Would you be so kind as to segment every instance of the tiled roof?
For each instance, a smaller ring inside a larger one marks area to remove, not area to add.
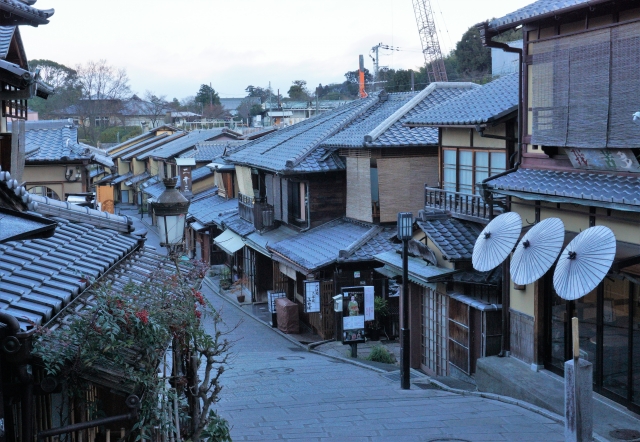
[[[128,186],[134,185],[151,177],[150,173],[146,171],[139,174],[133,176],[127,180],[125,184]]]
[[[213,187],[208,189],[207,189],[197,193],[193,195],[191,200],[193,204],[193,202],[198,201],[202,199],[208,198],[212,196],[217,195],[218,191],[218,187]]]
[[[24,330],[32,323],[39,325],[47,322],[85,288],[88,284],[87,280],[96,278],[102,275],[119,260],[135,249],[139,238],[106,229],[99,229],[86,224],[76,224],[60,219],[55,233],[51,238],[10,242],[0,245],[0,310],[17,318]]]
[[[25,142],[26,162],[45,161],[61,161],[91,159],[91,153],[85,153],[85,149],[77,142],[77,128],[71,124],[66,120],[58,120],[54,122],[27,122],[25,126]]]
[[[40,216],[29,213],[12,210],[0,207],[0,244],[9,241],[32,238],[42,238],[51,236],[54,232],[56,222]]]
[[[469,284],[491,286],[499,286],[502,280],[502,266],[497,266],[496,268],[489,271],[483,272],[472,270],[459,271],[436,278],[433,279],[434,282],[455,282]]]
[[[163,182],[162,181],[158,181],[156,180],[155,182],[150,184],[147,186],[142,188],[143,192],[149,195],[154,198],[158,198],[166,188]],[[152,180],[148,180],[145,184],[149,183]]]
[[[14,26],[0,26],[0,59],[6,59],[14,33],[17,28]]]
[[[194,148],[197,143],[222,135],[222,129],[210,129],[208,130],[199,130],[188,132],[186,136],[181,137],[162,144],[162,145],[155,149],[135,156],[139,160],[144,160],[150,156],[162,158],[169,158],[178,155]]]
[[[178,132],[179,130],[173,126],[167,125],[163,125],[152,129],[139,135],[112,146],[107,149],[107,152],[111,154],[121,149],[125,146],[131,146],[139,143],[145,140],[152,139],[156,137],[162,136],[157,134],[157,132],[165,130],[169,131]],[[163,136],[167,136],[166,134]],[[120,152],[117,153],[120,154]]]
[[[372,105],[378,102],[378,95],[358,100],[329,112],[324,113],[268,135],[244,145],[228,157],[230,161],[240,164],[247,165],[285,174],[298,172],[307,173],[340,170],[344,170],[344,165],[335,154],[324,157],[324,149],[320,148],[320,144],[368,109]]]
[[[50,198],[38,195],[29,194],[32,210],[43,215],[60,217],[66,220],[79,222],[101,228],[106,228],[125,233],[132,232],[134,228],[132,219],[126,216],[116,215],[82,206],[64,201],[54,200]]]
[[[517,193],[521,197],[529,199],[541,199],[556,202],[561,202],[565,201],[602,207],[626,207],[626,210],[640,211],[640,177],[578,172],[564,172],[547,170],[522,169],[487,181],[487,187],[500,193],[504,191]]]
[[[183,158],[194,158],[198,162],[210,162],[222,155],[228,146],[237,146],[248,143],[246,140],[228,140],[224,141],[208,141],[197,143],[195,147],[195,150],[183,153],[178,157]]]
[[[518,93],[519,73],[511,73],[503,76],[481,87],[468,92],[424,112],[415,115],[404,122],[410,125],[428,125],[433,126],[456,125],[470,125],[485,124],[508,114],[516,110],[518,105]]]
[[[227,199],[217,195],[215,195],[208,198],[201,199],[197,201],[193,201],[189,207],[189,216],[191,216],[204,225],[216,224],[220,227],[224,220],[237,213],[238,209],[238,199]]]
[[[234,213],[233,215],[225,219],[223,222],[224,227],[243,237],[244,237],[256,231],[256,230],[253,224],[241,218],[238,213]]]
[[[297,236],[301,233],[285,225],[281,225],[275,229],[264,232],[260,232],[256,231],[250,234],[244,239],[246,244],[250,247],[267,256],[271,256],[271,253],[267,249],[267,245]]]
[[[337,219],[302,233],[294,237],[267,246],[267,249],[273,253],[273,258],[278,261],[284,261],[292,263],[309,272],[331,264],[337,261],[340,255],[340,251],[348,249],[372,231],[379,231],[380,227],[344,219]],[[364,245],[364,249],[360,254],[354,253],[347,258],[353,261],[370,260],[374,258],[366,252],[386,248],[387,244],[384,237],[377,236]]]
[[[172,134],[161,134],[149,139],[143,140],[140,142],[132,145],[116,153],[111,154],[115,158],[120,158],[123,160],[128,161],[141,155],[145,154],[145,153],[158,148],[165,144],[187,135],[185,131],[179,131]]]
[[[417,220],[417,224],[442,253],[445,259],[452,261],[470,260],[472,256],[474,247],[476,240],[482,229],[471,222],[463,221],[452,218],[447,219],[439,219],[424,221]]]
[[[206,178],[210,176],[213,176],[214,172],[209,169],[209,168],[205,166],[192,170],[192,182]]]
[[[324,142],[323,146],[327,147],[360,148],[365,147],[370,148],[401,147],[414,146],[437,145],[438,139],[438,130],[430,127],[420,128],[409,128],[404,125],[405,121],[416,115],[445,102],[478,86],[472,83],[432,83],[424,91],[413,93],[395,93],[387,95],[387,99],[373,106],[347,126],[346,128]]]
[[[28,24],[33,26],[37,26],[41,24],[46,24],[50,21],[48,19],[55,13],[54,9],[41,10],[33,7],[20,0],[0,0],[0,11],[4,11],[6,16],[5,20],[11,18],[18,24]]]
[[[133,172],[127,172],[126,174],[122,175],[120,175],[112,180],[111,183],[113,184],[117,184],[127,180],[128,179],[133,176]]]
[[[489,21],[489,27],[497,30],[515,26],[519,24],[547,17],[558,15],[569,11],[594,5],[608,0],[539,0],[502,17]]]
[[[395,250],[396,245],[393,241],[397,233],[397,229],[395,228],[384,228],[378,233],[374,235],[363,244],[356,249],[348,258],[340,259],[341,262],[350,262],[369,261],[373,260],[375,255],[385,252]]]

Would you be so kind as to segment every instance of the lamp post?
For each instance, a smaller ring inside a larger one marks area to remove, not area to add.
[[[173,259],[179,272],[177,264],[178,253],[183,244],[186,217],[190,203],[190,201],[175,188],[176,182],[176,177],[162,179],[166,188],[153,205],[153,208],[156,218],[161,241],[161,245],[167,248],[170,258]]]
[[[412,237],[413,216],[411,212],[398,212],[397,233],[397,237],[403,242],[402,265],[402,317],[400,362],[401,368],[401,389],[410,389],[410,339],[409,316],[408,274],[408,242]]]

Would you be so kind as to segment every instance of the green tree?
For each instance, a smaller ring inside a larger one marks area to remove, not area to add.
[[[66,109],[77,102],[81,94],[78,84],[77,71],[64,65],[51,60],[41,59],[36,59],[29,62],[29,68],[39,70],[40,79],[46,83],[54,87],[56,94],[49,96],[47,100],[37,97],[29,101],[29,107],[33,110],[38,112],[41,118],[45,119],[58,118],[63,114]]]
[[[292,84],[288,91],[289,98],[292,100],[301,101],[310,101],[310,94],[306,86],[307,82],[303,80],[295,80]]]
[[[198,104],[204,107],[208,105],[214,105],[212,106],[220,105],[220,101],[218,93],[213,89],[210,85],[202,84],[198,92],[195,97],[194,101]]]
[[[490,48],[483,47],[479,31],[475,26],[471,26],[465,33],[457,44],[455,51],[455,56],[458,66],[458,72],[463,79],[474,79],[479,80],[490,74],[491,68],[491,53]]]

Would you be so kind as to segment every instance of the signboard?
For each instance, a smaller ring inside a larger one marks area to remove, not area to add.
[[[274,292],[268,291],[268,298],[269,312],[273,314],[277,313],[276,312],[276,308],[275,305],[276,299],[281,298],[286,298],[286,293],[282,292]]]
[[[343,333],[342,340],[343,344],[363,343],[365,340],[364,326],[365,320],[373,320],[374,296],[374,290],[373,286],[359,286],[357,287],[351,287],[343,288]]]
[[[191,167],[185,166],[180,167],[181,189],[180,189],[182,193],[190,193],[192,184],[192,172]]]
[[[313,313],[320,312],[320,281],[304,281],[304,313]]]
[[[586,170],[598,170],[619,171],[640,173],[640,164],[630,149],[594,149],[568,148],[565,149],[574,168]]]

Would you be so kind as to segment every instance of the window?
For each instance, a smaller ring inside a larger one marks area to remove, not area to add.
[[[289,208],[288,206],[289,216],[289,223],[290,223],[299,227],[304,227],[308,225],[307,214],[307,184],[304,182],[300,182],[290,181],[288,188],[289,192],[288,196]]]
[[[50,198],[54,200],[60,200],[60,198],[56,192],[50,188],[46,186],[34,186],[29,189],[30,193]]]
[[[481,150],[445,149],[443,152],[443,189],[449,191],[464,193],[468,194],[479,193],[479,188],[476,184],[491,176],[504,171],[506,163],[506,152],[502,152]]]

